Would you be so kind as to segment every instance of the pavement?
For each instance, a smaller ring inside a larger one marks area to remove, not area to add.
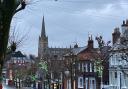
[[[9,86],[4,83],[3,84],[3,89],[17,89],[17,88],[13,86]],[[23,88],[19,88],[22,89],[34,89],[30,87],[21,87]]]
[[[3,89],[17,89],[15,87],[9,86],[4,83],[3,84]]]

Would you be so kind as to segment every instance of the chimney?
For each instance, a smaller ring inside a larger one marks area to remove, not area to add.
[[[119,28],[115,28],[113,33],[112,34],[112,39],[114,45],[120,37],[120,33],[121,34],[119,30]]]
[[[125,21],[124,19],[123,22],[122,26],[128,26],[128,19]]]
[[[74,48],[78,48],[78,44],[76,43],[74,46]]]
[[[93,44],[92,35],[88,37],[88,47],[89,49],[93,49]]]
[[[126,21],[126,25],[128,26],[128,18]]]

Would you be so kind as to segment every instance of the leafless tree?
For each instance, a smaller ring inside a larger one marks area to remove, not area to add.
[[[102,36],[97,36],[96,39],[97,40],[100,51],[100,52],[102,55],[102,59],[104,63],[109,63],[109,59],[112,55],[109,54],[112,52],[114,53],[115,52],[113,47],[112,49],[112,46],[108,45],[110,44],[110,41],[108,41],[105,45],[105,41],[104,41]],[[121,61],[125,60],[127,63],[128,65],[128,58],[127,60],[128,56],[128,47],[121,49],[117,49],[116,52],[121,52],[121,54],[122,52],[121,59],[120,61]],[[124,74],[128,76],[128,72],[127,72],[123,70],[123,65],[121,65],[117,66],[121,69]],[[123,44],[127,41],[126,40],[122,42],[121,40],[121,44]],[[104,49],[107,45],[108,47],[105,51]],[[110,50],[110,48],[111,48],[111,49]]]
[[[27,32],[24,34],[19,34],[19,31],[18,31],[14,28],[10,34],[9,39],[8,43],[9,41],[8,46],[8,48],[11,49],[12,52],[15,52],[18,48],[23,46],[23,42],[24,44],[28,37],[28,32]]]

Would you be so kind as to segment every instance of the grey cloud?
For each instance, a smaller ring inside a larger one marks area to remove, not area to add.
[[[49,46],[57,46],[64,47],[68,46],[74,42],[74,40],[78,42],[80,46],[85,46],[88,38],[88,32],[91,32],[95,37],[98,33],[103,35],[105,40],[111,40],[111,34],[114,28],[121,25],[123,20],[128,18],[128,11],[127,13],[128,5],[128,1],[126,0],[78,0],[59,0],[56,2],[52,0],[39,0],[41,1],[35,4],[29,4],[25,10],[17,14],[16,17],[22,17],[22,19],[18,19],[14,22],[22,22],[17,24],[22,25],[17,29],[23,30],[28,30],[32,31],[28,34],[31,34],[28,40],[28,43],[26,48],[22,48],[27,54],[32,53],[37,55],[38,45],[38,38],[40,34],[41,30],[41,25],[43,14],[45,17],[46,30],[48,37],[49,35]],[[23,27],[27,27],[25,28],[23,29]]]

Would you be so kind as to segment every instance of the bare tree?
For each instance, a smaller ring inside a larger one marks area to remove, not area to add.
[[[2,83],[1,85],[2,81],[2,70],[3,66],[6,53],[8,41],[9,36],[10,26],[11,20],[13,16],[17,11],[16,9],[19,4],[21,4],[22,8],[23,9],[17,10],[19,11],[25,9],[26,4],[24,7],[23,4],[24,6],[23,2],[17,3],[16,0],[0,0],[0,17],[1,15],[0,20],[0,35],[1,33],[0,38],[0,86],[2,89]]]
[[[100,58],[104,61],[100,62],[103,64],[102,65],[106,63],[109,63],[110,56],[111,57],[113,56],[110,54],[114,54],[116,52],[122,53],[121,56],[121,60],[118,61],[123,61],[127,62],[126,64],[128,64],[128,53],[128,47],[125,46],[124,48],[123,43],[124,45],[126,41],[127,40],[123,41],[125,40],[122,40],[119,45],[121,45],[121,48],[117,48],[115,51],[115,48],[109,45],[110,43],[110,42],[109,40],[106,44],[105,42],[106,41],[104,41],[102,36],[97,36],[96,39],[97,40],[101,55],[102,55],[102,58]],[[123,68],[125,67],[122,65],[118,65],[118,66],[122,71],[124,74],[128,76],[128,72],[126,70],[125,72]],[[107,48],[104,50],[105,47],[109,47]],[[104,71],[104,68],[103,69]]]
[[[27,3],[26,4],[27,0],[0,0],[0,87],[2,87],[2,70],[3,66],[6,53],[7,49],[9,35],[10,29],[10,25],[12,18],[14,15],[15,14],[20,11],[25,9],[28,4]],[[12,42],[12,47],[10,47],[14,50],[12,51],[15,51],[16,47],[17,44],[14,42]],[[19,8],[16,7],[19,6]],[[16,2],[19,1],[18,3]]]
[[[15,28],[11,30],[13,31],[10,33],[10,34],[8,42],[10,42],[8,44],[8,48],[11,49],[11,52],[15,52],[18,48],[22,47],[26,40],[27,40],[28,36],[28,32],[25,33],[20,35],[18,30],[15,29]]]
[[[94,63],[96,67],[97,71],[101,78],[101,83],[106,84],[108,84],[109,80],[108,82],[109,78],[109,75],[108,77],[109,69],[108,71],[109,67],[109,60],[110,54],[109,56],[109,51],[111,47],[110,45],[111,41],[107,41],[107,42],[104,41],[102,36],[98,36],[94,39],[97,41],[98,45],[98,59],[94,61]]]

